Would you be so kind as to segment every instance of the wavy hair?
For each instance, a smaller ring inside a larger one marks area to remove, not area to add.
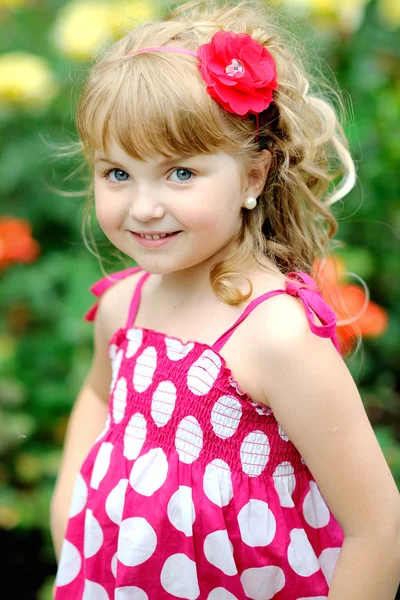
[[[315,270],[316,258],[321,266],[333,248],[345,245],[334,238],[338,230],[338,223],[331,210],[332,205],[347,195],[356,183],[356,172],[343,129],[345,110],[339,92],[334,90],[321,75],[315,76],[306,67],[309,57],[294,35],[280,25],[278,14],[261,0],[199,0],[173,8],[163,19],[135,27],[102,52],[92,67],[77,107],[76,124],[80,140],[79,148],[92,171],[95,149],[107,150],[111,135],[131,157],[142,160],[160,153],[167,156],[175,153],[184,156],[222,151],[236,157],[243,174],[259,167],[265,159],[264,147],[271,152],[271,163],[264,187],[255,210],[244,210],[241,227],[225,258],[212,266],[209,280],[216,294],[229,305],[239,305],[252,295],[252,284],[246,277],[245,266],[255,258],[262,266],[262,258],[267,257],[285,275],[291,271],[305,271],[319,281],[319,269]],[[270,106],[260,116],[259,144],[255,140],[255,118],[246,120],[226,111],[208,95],[194,58],[180,53],[143,53],[131,57],[126,54],[144,47],[172,45],[195,51],[200,44],[208,43],[218,30],[247,33],[269,50],[276,63],[279,87]],[[238,275],[247,279],[251,290],[244,295],[230,280]],[[85,218],[89,216],[93,200],[91,187]]]

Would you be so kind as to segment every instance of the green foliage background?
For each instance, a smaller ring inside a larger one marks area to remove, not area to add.
[[[16,264],[3,271],[0,286],[0,529],[2,549],[7,550],[8,568],[2,583],[13,581],[13,596],[24,600],[49,598],[55,570],[55,563],[49,534],[48,507],[58,467],[67,417],[90,363],[92,347],[92,325],[83,321],[83,315],[93,301],[87,287],[102,275],[97,261],[84,246],[81,235],[82,197],[62,197],[54,188],[75,191],[82,189],[82,182],[77,174],[70,176],[76,165],[70,159],[57,160],[49,143],[63,144],[74,137],[74,105],[87,65],[64,57],[53,45],[51,34],[58,11],[65,4],[64,0],[42,0],[11,9],[0,8],[0,52],[22,50],[46,58],[59,83],[59,93],[41,114],[32,114],[24,109],[0,107],[0,188],[2,213],[23,218],[32,224],[33,236],[41,244],[41,257],[31,265]],[[333,28],[319,17],[299,21],[298,33],[312,50],[319,52],[344,90],[349,117],[345,127],[358,170],[358,186],[334,209],[341,226],[338,235],[348,246],[339,252],[347,260],[347,268],[367,280],[372,300],[389,312],[389,331],[379,339],[364,340],[363,351],[349,366],[356,381],[375,431],[396,481],[400,485],[400,366],[399,353],[400,331],[400,258],[399,251],[400,207],[399,170],[400,146],[399,138],[400,98],[399,28],[384,24],[377,14],[377,1],[367,2],[365,15],[360,28],[350,33],[339,27]],[[114,261],[104,263],[110,272],[124,267]],[[107,245],[99,247],[110,256]]]

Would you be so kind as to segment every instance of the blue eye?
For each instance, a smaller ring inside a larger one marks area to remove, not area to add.
[[[188,169],[182,168],[178,168],[173,171],[173,173],[177,173],[179,183],[180,182],[185,182],[190,181],[192,175],[193,176],[194,175],[193,172]],[[187,177],[187,174],[189,174],[189,177]],[[183,175],[183,176],[181,179],[180,176]]]
[[[104,177],[113,183],[122,182],[126,181],[128,176],[128,175],[125,171],[118,169],[111,169],[105,173]],[[117,180],[110,179],[111,172],[112,174],[113,172],[116,179]],[[120,179],[119,177],[122,173],[122,176],[126,176],[126,178],[122,178]]]

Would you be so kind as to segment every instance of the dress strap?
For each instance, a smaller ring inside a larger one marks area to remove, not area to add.
[[[321,337],[327,338],[331,338],[334,345],[341,357],[342,355],[336,333],[336,328],[337,318],[335,313],[322,297],[322,294],[315,282],[309,275],[303,272],[291,272],[286,275],[291,281],[285,281],[285,290],[280,289],[268,292],[252,300],[234,324],[224,333],[220,337],[212,346],[218,353],[231,336],[239,324],[262,302],[273,296],[286,293],[292,296],[300,298],[303,302],[310,328],[313,333]],[[319,325],[314,322],[313,314],[314,312],[317,316],[323,325]]]
[[[134,273],[142,270],[141,267],[133,267],[116,272],[106,277],[101,279],[96,282],[89,288],[92,293],[98,298],[102,296],[106,290],[110,287],[117,281],[121,280]],[[97,301],[87,312],[83,318],[87,321],[94,321],[98,308],[99,302]]]
[[[128,316],[126,324],[126,328],[129,328],[133,326],[136,316],[140,302],[141,296],[141,290],[143,285],[150,275],[151,273],[145,272],[136,285],[134,293],[131,302]]]

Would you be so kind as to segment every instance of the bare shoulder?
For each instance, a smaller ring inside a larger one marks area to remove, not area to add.
[[[303,301],[299,298],[286,293],[282,293],[269,298],[260,304],[254,312],[255,329],[259,332],[260,337],[259,342],[263,345],[269,346],[274,341],[280,344],[284,340],[308,331],[311,333],[310,326],[305,309]],[[285,291],[285,279],[283,275],[275,275],[265,280],[261,286],[262,292],[257,289],[256,296],[272,291],[279,290]],[[313,317],[315,325],[321,325],[321,322],[314,312]]]
[[[309,329],[309,325],[302,300],[286,293],[282,293],[270,297],[261,302],[251,313],[248,318],[249,324],[251,321],[257,339],[257,343],[263,345],[268,345],[276,339],[277,341],[282,340],[282,336],[292,336],[297,332]],[[255,298],[272,291],[280,290],[285,291],[285,279],[283,275],[267,275],[256,279],[254,283],[254,290],[252,296]],[[322,324],[315,314],[314,318],[315,324]]]
[[[343,363],[331,339],[319,337],[311,329],[303,301],[286,293],[282,293],[271,297],[260,303],[257,307],[249,316],[249,323],[254,344],[253,360],[259,379],[259,388],[262,392],[263,402],[274,410],[278,407],[274,405],[275,384],[279,385],[279,379],[288,378],[291,365],[299,365],[308,360],[312,363],[316,355],[333,364]],[[274,282],[270,283],[265,291],[280,290],[285,290],[285,282],[283,278],[276,277]],[[313,320],[316,325],[322,324],[317,315],[313,313]],[[344,365],[338,364],[339,368]]]
[[[105,337],[109,340],[117,329],[125,326],[132,297],[136,286],[141,276],[143,276],[143,271],[139,271],[128,276],[123,279],[116,281],[102,296],[99,301],[99,310],[98,315],[101,320]]]

